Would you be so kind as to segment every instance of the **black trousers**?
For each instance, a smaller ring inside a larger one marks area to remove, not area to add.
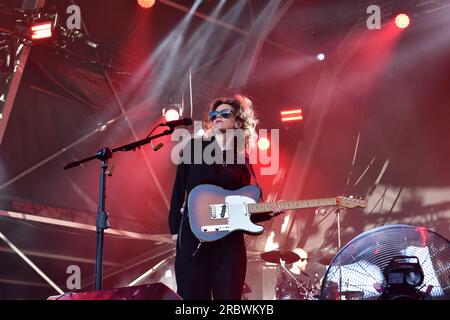
[[[201,244],[191,231],[187,216],[184,216],[178,236],[177,247],[177,253],[175,263],[175,270],[177,285],[177,293],[185,300],[241,300],[245,278],[247,261],[245,244],[243,234],[238,232],[233,233],[222,239],[212,242],[202,242]]]

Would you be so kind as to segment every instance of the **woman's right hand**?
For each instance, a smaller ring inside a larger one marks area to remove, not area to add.
[[[171,236],[171,237],[174,243],[176,243],[177,242],[178,234],[174,234],[172,235]]]

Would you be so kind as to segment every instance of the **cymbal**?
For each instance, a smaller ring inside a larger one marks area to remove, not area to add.
[[[294,263],[300,259],[299,255],[295,253],[290,251],[278,250],[273,250],[275,251],[265,252],[261,254],[261,258],[265,261],[280,264],[282,260],[283,261],[288,264]]]

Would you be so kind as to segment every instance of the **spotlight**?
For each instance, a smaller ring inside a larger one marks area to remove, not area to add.
[[[165,117],[166,122],[179,120],[182,114],[182,110],[181,105],[173,104],[172,105],[168,105],[167,107],[163,109],[163,117]]]
[[[42,23],[36,24],[31,27],[31,38],[32,40],[43,39],[51,38],[52,36],[52,23],[50,22],[46,22]]]
[[[427,299],[428,295],[417,288],[424,282],[424,274],[417,257],[411,256],[398,256],[393,258],[384,271],[384,275],[386,283],[380,298],[382,300],[420,300]]]
[[[295,121],[299,121],[303,120],[303,111],[300,107],[300,109],[296,109],[281,111],[282,121],[282,122]]]
[[[145,9],[153,7],[154,3],[155,5],[155,0],[139,0],[137,1],[140,7],[141,6],[143,8],[147,8]]]
[[[403,13],[399,14],[395,17],[395,23],[397,27],[401,29],[405,29],[410,25],[410,21],[411,21],[408,15]]]
[[[270,142],[269,139],[265,138],[261,138],[259,139],[258,140],[258,148],[263,151],[268,150],[270,146]]]
[[[31,40],[39,40],[52,38],[56,26],[58,22],[58,14],[54,13],[42,14],[44,13],[39,13],[33,18],[31,22],[30,27]]]
[[[318,55],[317,53],[316,59],[320,61],[324,61],[325,59],[325,54],[323,53],[319,53]]]

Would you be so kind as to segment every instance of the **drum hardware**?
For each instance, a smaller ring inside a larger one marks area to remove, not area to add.
[[[300,282],[290,271],[286,268],[285,263],[282,259],[280,262],[280,264],[281,268],[292,278],[297,285],[298,288],[303,290],[304,292],[299,293],[305,297],[304,301],[305,300],[314,300],[313,296],[310,292],[309,288],[307,287],[305,283]]]

